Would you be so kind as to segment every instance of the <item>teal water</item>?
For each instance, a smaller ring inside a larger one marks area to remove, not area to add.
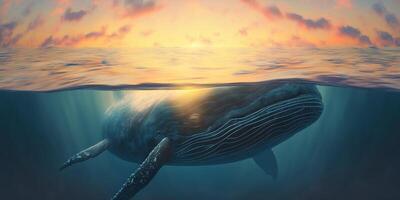
[[[400,169],[400,131],[400,93],[392,91],[343,87],[317,86],[322,94],[325,107],[323,114],[318,121],[275,148],[279,169],[278,179],[274,181],[255,165],[253,160],[249,159],[229,164],[197,167],[182,167],[164,166],[147,187],[138,194],[135,199],[234,199],[399,199]],[[110,199],[138,165],[121,160],[107,152],[89,161],[82,163],[62,172],[57,171],[61,164],[73,154],[101,140],[101,127],[105,109],[131,91],[104,91],[84,89],[78,90],[47,93],[7,91],[0,92],[0,116],[1,124],[0,155],[2,159],[0,167],[0,188],[2,199]]]

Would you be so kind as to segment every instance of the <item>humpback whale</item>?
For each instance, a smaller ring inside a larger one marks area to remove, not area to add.
[[[111,200],[126,200],[131,198],[149,183],[163,165],[207,165],[227,163],[252,158],[268,174],[275,178],[278,173],[277,163],[272,148],[316,121],[322,113],[323,107],[321,95],[315,86],[307,84],[291,83],[270,83],[253,85],[221,87],[204,90],[195,98],[184,95],[174,98],[168,98],[161,100],[142,110],[138,110],[127,100],[122,100],[108,108],[103,126],[103,140],[73,156],[64,163],[60,169],[64,169],[72,165],[95,157],[107,150],[124,160],[140,164],[117,193],[113,196]]]

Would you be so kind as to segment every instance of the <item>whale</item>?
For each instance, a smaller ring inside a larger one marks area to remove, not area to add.
[[[172,97],[159,100],[144,108],[139,109],[132,104],[132,100],[128,98],[121,100],[114,104],[106,111],[103,126],[103,140],[92,146],[74,155],[61,166],[61,170],[94,157],[107,150],[121,159],[141,165],[130,175],[118,192],[113,196],[111,200],[125,200],[133,198],[140,190],[144,188],[164,165],[188,166],[211,165],[235,162],[252,157],[255,162],[267,174],[276,179],[278,172],[277,160],[272,149],[276,146],[316,121],[323,111],[323,104],[321,95],[314,85],[302,83],[265,83],[264,84],[244,85],[219,87],[208,89],[200,89]]]

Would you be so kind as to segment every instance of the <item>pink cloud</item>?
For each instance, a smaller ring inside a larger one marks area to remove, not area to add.
[[[340,7],[351,8],[353,7],[352,2],[352,0],[337,0],[336,3],[336,5]]]
[[[263,14],[266,18],[273,19],[281,18],[282,17],[282,13],[280,9],[277,6],[273,5],[267,6],[263,6],[260,4],[255,0],[240,0],[244,3]]]

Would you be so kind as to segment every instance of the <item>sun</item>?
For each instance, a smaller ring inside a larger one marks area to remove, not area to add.
[[[195,41],[196,42],[191,42],[188,46],[188,47],[193,48],[201,48],[205,46],[199,42]]]

